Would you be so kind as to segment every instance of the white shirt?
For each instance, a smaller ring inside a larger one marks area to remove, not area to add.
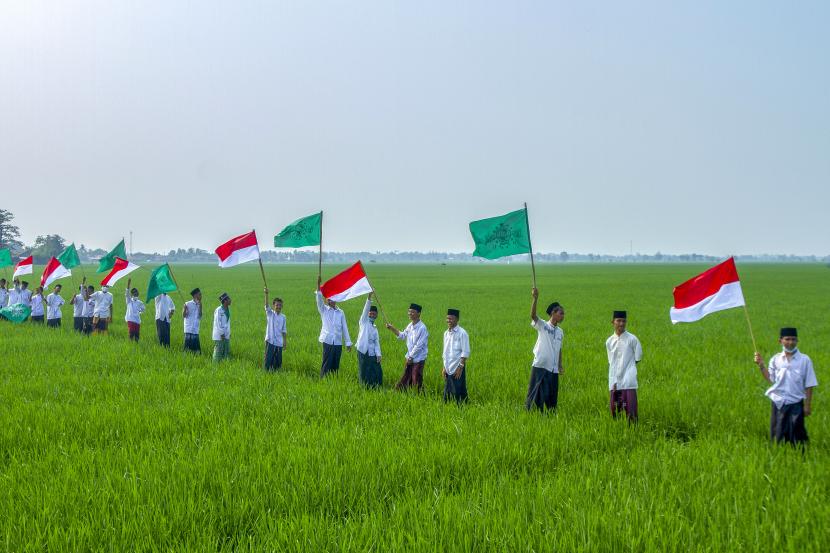
[[[330,307],[325,303],[321,292],[318,289],[315,294],[318,311],[321,317],[322,324],[319,338],[319,342],[331,345],[342,345],[344,340],[347,347],[352,345],[346,322],[345,315],[342,310]]]
[[[79,292],[78,294],[74,295],[70,302],[73,307],[73,317],[82,317],[84,309],[84,303],[83,294]]]
[[[801,402],[806,396],[806,389],[814,387],[818,384],[811,359],[797,350],[788,361],[783,351],[777,354],[770,359],[768,367],[769,376],[773,384],[765,393],[780,410],[785,405]]]
[[[10,290],[9,289],[8,305],[13,305],[23,303],[22,292],[19,288],[15,287]]]
[[[642,347],[637,337],[627,331],[618,336],[616,332],[607,339],[606,346],[609,365],[609,390],[613,389],[615,384],[617,390],[638,389],[636,364],[642,359]]]
[[[536,321],[531,321],[531,326],[537,330],[538,334],[537,340],[533,350],[534,358],[532,366],[545,369],[556,374],[559,374],[559,360],[564,334],[561,328],[557,326],[551,325],[549,321],[543,321],[540,317]]]
[[[49,320],[62,318],[61,306],[64,305],[65,301],[62,297],[54,293],[52,293],[47,296],[46,300],[47,308],[47,319]]]
[[[31,305],[32,294],[32,290],[26,289],[20,292],[21,296],[20,303],[24,303],[26,305]]]
[[[398,340],[406,340],[407,346],[406,359],[411,358],[413,362],[420,362],[426,359],[428,351],[428,338],[429,334],[427,329],[423,322],[419,320],[415,325],[411,321],[407,326],[398,336]]]
[[[373,321],[368,315],[371,305],[371,300],[367,299],[359,320],[359,332],[356,347],[359,352],[367,356],[377,357],[382,355],[380,346],[378,330]]]
[[[132,297],[129,290],[125,290],[125,298],[126,304],[125,321],[134,323],[141,324],[140,316],[146,310],[145,304],[137,297]]]
[[[221,305],[215,309],[214,316],[212,338],[213,340],[217,341],[230,338],[231,329],[229,320],[224,311],[224,309]]]
[[[84,302],[83,313],[83,317],[89,318],[93,317],[95,309],[95,301],[91,298],[85,301]]]
[[[33,295],[30,301],[31,313],[32,316],[44,316],[44,298],[40,295]]]
[[[155,319],[167,322],[170,322],[171,315],[175,310],[175,306],[172,299],[166,294],[162,294],[155,297]]]
[[[93,303],[93,316],[100,318],[107,318],[111,316],[110,309],[113,303],[113,297],[111,293],[107,291],[105,292],[100,290],[93,293],[90,297]]]
[[[445,372],[449,375],[454,375],[461,363],[461,358],[468,359],[470,354],[470,346],[468,333],[461,327],[457,325],[453,329],[448,329],[444,332],[443,353],[442,354]]]
[[[200,306],[193,299],[184,303],[184,313],[183,317],[184,325],[184,333],[189,334],[200,334],[200,323],[202,316]]]
[[[266,327],[265,341],[272,345],[280,347],[284,347],[284,337],[283,335],[287,333],[286,322],[286,316],[281,313],[277,314],[271,307],[265,306],[266,318],[267,322]]]
[[[9,298],[9,291],[5,288],[0,288],[0,308],[5,307],[7,306],[7,302]]]

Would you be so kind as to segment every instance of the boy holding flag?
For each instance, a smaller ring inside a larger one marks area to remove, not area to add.
[[[281,368],[283,350],[286,345],[287,332],[286,323],[286,316],[281,313],[283,305],[283,301],[280,297],[274,298],[272,306],[269,306],[269,293],[268,288],[264,288],[265,298],[266,330],[265,336],[266,348],[264,362],[264,369],[267,371],[275,371]]]
[[[62,315],[61,308],[65,301],[60,295],[62,285],[56,284],[53,292],[47,296],[46,300],[47,310],[47,327],[56,328],[61,326]]]
[[[126,305],[125,318],[128,328],[129,339],[138,342],[140,337],[141,315],[146,309],[145,305],[139,298],[139,291],[135,288],[131,288],[131,279],[128,279],[127,285],[125,289],[125,299]]]

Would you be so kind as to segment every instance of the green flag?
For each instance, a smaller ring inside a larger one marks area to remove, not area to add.
[[[148,283],[147,294],[147,298],[146,303],[163,293],[167,293],[178,290],[177,285],[173,277],[169,264],[166,263],[153,270]]]
[[[476,245],[473,255],[489,259],[495,259],[506,256],[531,252],[526,209],[521,209],[501,216],[470,222],[469,228]]]
[[[63,250],[59,256],[57,256],[57,260],[61,263],[61,265],[68,269],[78,266],[80,263],[79,257],[76,249],[74,243],[72,243]]]
[[[116,247],[106,255],[100,259],[98,270],[95,272],[99,273],[111,270],[114,266],[116,257],[119,257],[123,259],[127,259],[124,240],[122,239]]]
[[[0,249],[0,268],[14,265],[13,264],[10,249],[8,248]]]
[[[297,248],[307,246],[314,246],[320,244],[321,234],[322,212],[299,219],[287,226],[278,234],[274,237],[274,247],[288,247]]]
[[[27,320],[31,313],[31,308],[25,304],[20,303],[1,308],[0,309],[0,317],[4,318],[15,323],[20,323]]]

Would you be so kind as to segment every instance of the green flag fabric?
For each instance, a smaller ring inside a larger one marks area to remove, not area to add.
[[[80,265],[80,260],[76,249],[74,243],[72,243],[63,250],[59,256],[57,256],[57,260],[61,263],[61,265],[68,269],[71,269],[76,266]]]
[[[29,317],[31,313],[31,308],[25,304],[19,303],[4,308],[0,308],[0,317],[4,318],[14,323],[20,323],[26,321]]]
[[[10,249],[8,248],[0,249],[0,268],[11,266],[13,265]]]
[[[278,234],[274,238],[274,247],[288,247],[295,248],[319,245],[321,236],[322,212],[320,212],[297,220],[287,226]]]
[[[526,209],[521,209],[501,216],[470,222],[469,227],[476,246],[472,255],[489,259],[495,259],[506,256],[531,252],[528,228],[527,215]]]
[[[147,298],[146,303],[163,293],[167,293],[178,290],[177,285],[173,277],[169,264],[166,263],[153,270],[148,283],[147,294]]]
[[[126,260],[127,258],[124,240],[122,239],[116,247],[106,255],[100,259],[97,273],[108,271],[112,269],[115,263],[116,258],[119,257]]]

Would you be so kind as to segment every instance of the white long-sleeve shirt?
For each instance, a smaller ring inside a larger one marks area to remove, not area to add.
[[[373,321],[368,315],[371,305],[371,300],[367,298],[359,322],[359,332],[356,347],[359,352],[369,356],[378,357],[382,355],[380,346],[378,330]]]
[[[132,297],[128,288],[125,292],[125,300],[126,304],[125,321],[137,324],[141,324],[141,314],[146,310],[145,304],[137,297]]]
[[[31,290],[27,289],[21,289],[21,298],[20,303],[31,306],[31,302],[33,295]]]
[[[111,293],[107,291],[100,290],[91,294],[90,299],[93,303],[93,316],[99,318],[107,318],[111,316],[111,309],[113,302],[113,297]]]
[[[345,315],[342,310],[328,306],[325,302],[321,292],[318,289],[315,294],[318,312],[320,313],[322,323],[319,338],[319,342],[331,345],[342,345],[344,341],[346,346],[352,345],[346,321]]]
[[[201,306],[194,300],[189,300],[184,305],[183,317],[184,333],[187,334],[200,334],[200,324],[202,316]]]
[[[83,317],[84,307],[85,302],[82,291],[72,297],[70,303],[73,307],[73,317]]]
[[[8,305],[13,305],[21,303],[25,303],[23,301],[22,290],[18,287],[13,287],[9,292]]]
[[[418,363],[426,359],[428,352],[428,338],[429,334],[427,328],[421,320],[414,324],[410,322],[405,329],[398,334],[398,339],[406,341],[407,347],[406,358]]]
[[[271,307],[265,305],[266,319],[266,328],[265,341],[274,346],[283,347],[285,335],[287,334],[286,317],[284,314],[275,312]]]
[[[453,329],[448,329],[444,332],[443,353],[442,355],[445,372],[449,375],[454,375],[461,363],[461,358],[469,359],[470,353],[470,345],[468,333],[461,327],[457,325]]]
[[[606,340],[606,347],[609,366],[608,385],[611,391],[616,384],[616,390],[638,389],[637,374],[637,363],[641,361],[643,356],[642,347],[637,337],[627,331],[618,336],[615,332]]]
[[[785,352],[780,352],[771,358],[768,365],[769,378],[773,384],[764,394],[780,409],[785,405],[797,403],[806,397],[806,389],[814,387],[818,385],[812,361],[808,356],[796,351],[788,361]]]
[[[231,330],[229,319],[226,315],[224,308],[221,305],[215,309],[214,316],[212,336],[213,341],[217,341],[230,338]]]
[[[62,318],[61,306],[64,305],[65,301],[62,297],[54,293],[50,293],[46,298],[47,312],[47,320],[59,319]]]
[[[548,322],[538,318],[534,321],[531,321],[531,325],[538,333],[537,340],[533,350],[534,358],[532,366],[538,368],[543,368],[553,373],[558,374],[560,357],[564,337],[564,333],[558,325],[553,325]]]
[[[171,316],[175,310],[175,306],[172,299],[166,294],[162,294],[155,297],[155,319],[170,323]]]
[[[31,316],[44,316],[44,298],[40,294],[32,296],[29,304],[31,308]]]
[[[9,291],[4,287],[0,289],[0,308],[8,306],[7,305],[7,304],[9,297]]]

